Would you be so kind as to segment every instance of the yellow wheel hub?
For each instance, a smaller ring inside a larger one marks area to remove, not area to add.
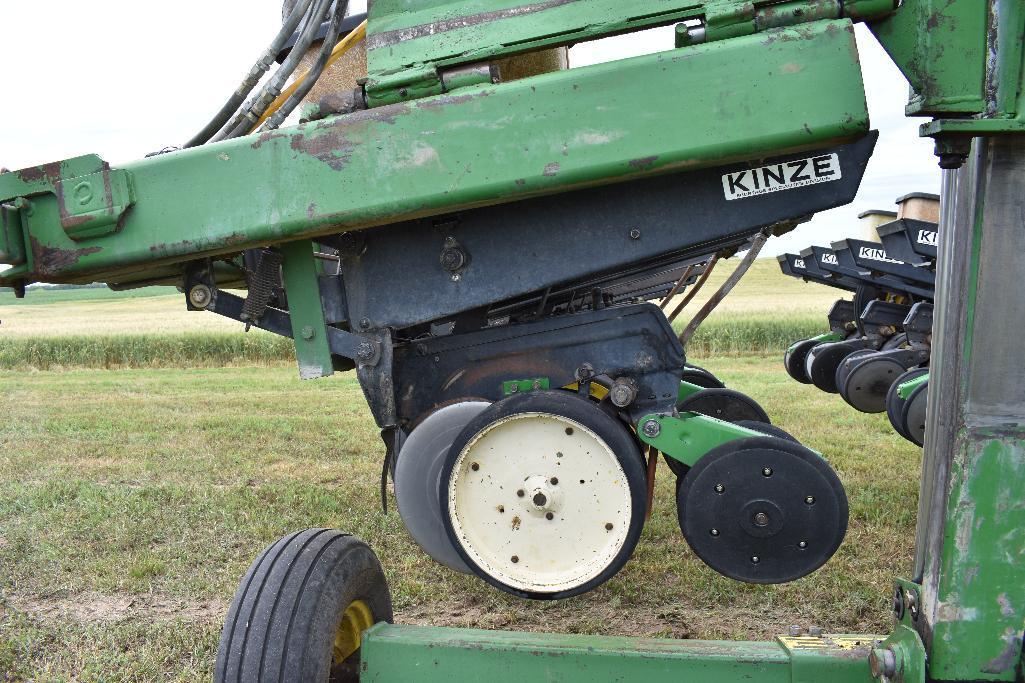
[[[374,624],[374,619],[370,609],[363,600],[356,600],[345,610],[333,643],[333,663],[337,665],[343,662],[359,649],[361,645],[362,633]]]

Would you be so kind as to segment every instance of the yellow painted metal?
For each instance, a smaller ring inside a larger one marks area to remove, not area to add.
[[[344,613],[340,624],[335,636],[333,647],[333,663],[337,665],[343,662],[359,649],[361,645],[363,632],[372,626],[375,622],[373,615],[368,605],[363,600],[356,600],[348,606]]]

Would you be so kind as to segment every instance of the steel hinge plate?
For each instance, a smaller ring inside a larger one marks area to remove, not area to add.
[[[135,201],[130,174],[126,170],[105,168],[99,172],[77,177],[62,179],[54,185],[58,202],[62,227],[71,239],[78,240],[100,237],[118,232],[120,218]]]

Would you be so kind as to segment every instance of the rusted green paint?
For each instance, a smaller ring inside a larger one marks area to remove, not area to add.
[[[961,433],[952,471],[941,558],[942,568],[935,595],[925,594],[923,599],[934,602],[930,667],[930,677],[941,680],[1018,680],[1022,649],[1022,633],[1025,626],[1025,586],[1020,569],[1025,565],[1025,498],[1022,494],[1022,483],[1025,479],[1025,425],[1010,424],[999,427],[968,427]]]
[[[869,125],[851,22],[839,19],[577,69],[398,104],[262,134],[152,157],[123,166],[131,177],[135,202],[120,220],[117,234],[75,241],[64,231],[55,195],[45,190],[68,175],[75,160],[0,176],[0,202],[31,193],[30,208],[22,212],[23,229],[33,247],[26,264],[0,275],[0,284],[25,281],[122,283],[166,266],[201,257],[236,253],[242,249],[367,227],[656,174],[695,169],[853,139],[868,133]],[[759,69],[737,69],[737,64],[759,64]]]

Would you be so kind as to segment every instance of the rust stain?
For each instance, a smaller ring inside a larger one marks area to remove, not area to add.
[[[645,170],[650,169],[655,162],[659,157],[659,155],[648,156],[634,159],[629,162],[629,165],[636,170]]]
[[[173,243],[161,243],[149,246],[150,253],[164,256],[176,256],[186,254],[191,254],[228,247],[232,247],[248,243],[250,239],[246,234],[235,232],[224,237],[202,243],[191,240],[184,240]]]
[[[57,183],[61,177],[61,162],[58,161],[34,167],[23,169],[17,172],[18,176],[23,182],[32,183],[38,182],[45,179],[53,183]]]
[[[327,130],[314,136],[300,134],[292,137],[291,148],[296,151],[313,157],[326,164],[335,171],[341,171],[348,163],[356,144],[350,141],[343,130],[337,128]]]
[[[36,273],[45,276],[50,276],[59,274],[73,266],[84,256],[101,251],[102,247],[85,247],[78,249],[64,249],[57,247],[52,247],[39,242],[36,237],[30,235],[30,240],[34,266]]]
[[[546,165],[543,171],[542,175],[546,177],[553,177],[557,175],[560,169],[560,164],[556,162],[551,162]]]
[[[258,150],[265,144],[275,139],[284,138],[288,138],[287,134],[282,133],[275,131],[268,131],[259,135],[256,140],[251,145],[251,149]]]

